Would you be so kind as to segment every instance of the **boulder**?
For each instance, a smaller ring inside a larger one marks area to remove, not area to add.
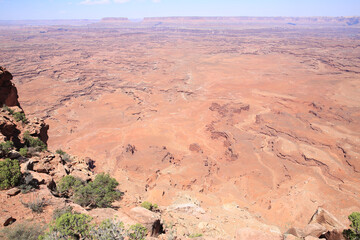
[[[61,164],[63,163],[58,163],[58,164],[55,169],[51,172],[51,174],[54,180],[57,182],[65,176],[68,175],[66,169],[65,165]]]
[[[294,236],[299,238],[303,238],[305,235],[304,231],[298,228],[294,227],[293,227],[289,229],[288,229],[286,233],[285,234],[293,235]]]
[[[0,118],[0,128],[1,138],[4,139],[3,135],[4,136],[8,139],[12,140],[13,138],[19,134],[19,130],[17,129],[17,125],[12,121],[9,119],[8,114],[9,113],[1,113]]]
[[[9,215],[5,215],[0,217],[0,222],[2,225],[3,226],[7,226],[15,222],[16,220],[16,219]]]
[[[24,173],[29,170],[32,170],[33,166],[33,164],[31,160],[30,160],[28,161],[27,161],[23,163],[20,164],[21,172]]]
[[[38,184],[42,184],[49,185],[53,182],[53,180],[51,176],[47,174],[35,172],[32,171],[30,172],[33,177],[34,180],[35,178],[38,182]]]
[[[240,228],[242,229],[238,229],[236,233],[236,240],[281,240],[283,239],[282,235],[274,233],[266,232],[262,230],[260,230],[249,228]]]
[[[47,134],[49,127],[49,125],[45,123],[43,119],[40,119],[36,117],[32,118],[34,119],[30,119],[29,123],[26,125],[24,131],[28,131],[29,132],[31,136],[33,136],[37,137],[46,144],[48,139],[48,134]]]
[[[50,164],[43,161],[39,162],[33,162],[33,169],[31,170],[41,173],[49,173],[50,169],[51,171],[51,166]]]
[[[311,223],[313,224],[308,224],[304,229],[304,236],[312,236],[317,238],[319,237],[327,231],[325,227],[317,223]]]
[[[161,225],[160,215],[157,213],[155,213],[146,209],[142,207],[135,207],[130,210],[130,217],[132,218],[146,227],[149,233],[151,233],[151,236],[157,236],[159,233],[159,229]]]
[[[324,236],[325,236],[326,240],[346,240],[344,236],[343,235],[342,230],[334,229],[334,230],[326,232]]]
[[[20,153],[14,150],[11,150],[8,155],[9,158],[12,159],[17,159],[21,157]]]
[[[21,190],[17,188],[13,188],[11,189],[10,189],[5,193],[9,196],[14,196],[20,193]]]
[[[47,173],[47,175],[50,171],[54,170],[57,164],[53,159],[48,157],[49,156],[42,156],[40,157],[34,157],[31,159],[32,163],[32,168],[31,170],[41,173]]]
[[[81,179],[83,181],[87,181],[91,180],[92,176],[89,173],[89,171],[85,170],[76,169],[72,171],[71,174],[73,177]]]
[[[331,231],[335,229],[340,229],[342,230],[346,228],[343,224],[342,224],[330,213],[324,209],[320,208],[318,208],[312,217],[309,223],[310,224],[315,223],[319,224],[323,226],[328,230],[326,231]]]

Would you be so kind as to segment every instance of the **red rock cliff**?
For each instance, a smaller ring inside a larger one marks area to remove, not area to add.
[[[11,73],[9,72],[4,68],[0,66],[0,107],[4,104],[8,106],[17,106],[21,107],[18,101],[18,97],[17,90],[13,83],[11,81],[13,77]]]

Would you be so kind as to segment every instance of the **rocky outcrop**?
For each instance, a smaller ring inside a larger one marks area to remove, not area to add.
[[[163,232],[160,216],[158,213],[155,213],[146,209],[142,207],[135,207],[130,210],[130,216],[138,222],[142,224],[147,228],[149,234],[150,232],[152,236],[157,236]]]
[[[12,116],[7,113],[6,110],[0,109],[0,141],[12,140],[14,138],[18,138],[18,136],[20,132],[17,127],[17,125],[15,121],[13,121]]]
[[[24,144],[23,135],[27,131],[33,137],[37,137],[46,144],[48,139],[48,131],[49,127],[42,119],[36,118],[30,119],[26,119],[26,123],[20,120],[18,120],[14,117],[14,113],[23,113],[21,108],[16,107],[8,107],[8,110],[1,108],[0,111],[0,142],[5,141],[14,141],[15,146],[19,147]]]
[[[25,131],[27,131],[31,134],[30,135],[38,137],[39,139],[45,143],[47,143],[48,137],[48,133],[49,125],[44,122],[44,120],[36,117],[35,117],[29,121],[25,128]]]
[[[18,97],[17,90],[15,86],[11,81],[13,77],[11,73],[4,68],[0,66],[0,133],[0,142],[5,141],[12,141],[18,148],[24,142],[21,137],[25,132],[29,132],[32,137],[37,137],[46,144],[48,139],[48,133],[49,126],[41,119],[37,118],[29,119],[25,118],[25,115],[18,101]]]
[[[15,86],[11,81],[13,77],[11,73],[4,68],[0,66],[0,106],[4,105],[9,106],[20,106],[20,105],[18,101],[18,97],[17,90]]]
[[[309,224],[316,223],[321,225],[327,229],[325,230],[332,231],[336,229],[342,230],[346,228],[343,224],[340,223],[338,219],[330,213],[324,209],[319,207],[312,217],[309,223]]]
[[[15,196],[20,193],[20,190],[16,188],[11,188],[13,189],[10,189],[6,192],[8,196]]]
[[[308,224],[304,229],[304,232],[305,236],[319,237],[325,233],[327,231],[325,227],[322,225],[318,223],[310,223],[312,224]]]
[[[294,227],[290,228],[284,235],[288,237],[285,239],[291,239],[291,237],[302,239],[313,239],[324,238],[328,240],[341,240],[345,239],[342,233],[346,227],[340,223],[338,219],[326,210],[320,207],[319,207],[313,215],[310,220],[307,226],[303,229],[298,228]]]
[[[91,180],[94,175],[89,166],[83,163],[83,161],[75,157],[70,161],[64,161],[61,155],[57,154],[53,154],[50,152],[43,152],[37,156],[33,157],[28,160],[24,159],[21,165],[22,172],[28,172],[32,175],[34,179],[37,179],[39,184],[45,184],[51,186],[53,182],[57,182],[63,177],[70,174],[84,181]]]
[[[324,235],[324,236],[326,239],[327,240],[346,240],[343,234],[343,232],[337,229],[334,229],[336,230],[326,232]]]

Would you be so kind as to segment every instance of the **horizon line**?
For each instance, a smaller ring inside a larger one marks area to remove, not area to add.
[[[118,19],[117,18],[121,19],[121,18],[130,20],[135,19],[142,19],[161,18],[214,18],[218,17],[227,18],[239,18],[243,17],[248,18],[246,17],[259,18],[311,18],[320,18],[318,17],[327,18],[353,18],[360,17],[360,15],[346,16],[328,16],[324,15],[312,16],[274,16],[259,16],[261,15],[255,16],[226,16],[220,15],[198,16],[183,16],[180,15],[176,16],[162,16],[140,17],[136,17],[132,18],[126,17],[111,17],[111,16],[99,18],[65,18],[47,19],[49,18],[43,19],[0,19],[0,21],[54,21],[75,20],[100,20],[108,18]]]

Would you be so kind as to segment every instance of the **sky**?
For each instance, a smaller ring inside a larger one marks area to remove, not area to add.
[[[360,16],[360,0],[0,0],[0,20],[61,19],[100,19],[104,17],[126,17],[132,19],[137,19],[145,17],[186,16],[300,16]]]

